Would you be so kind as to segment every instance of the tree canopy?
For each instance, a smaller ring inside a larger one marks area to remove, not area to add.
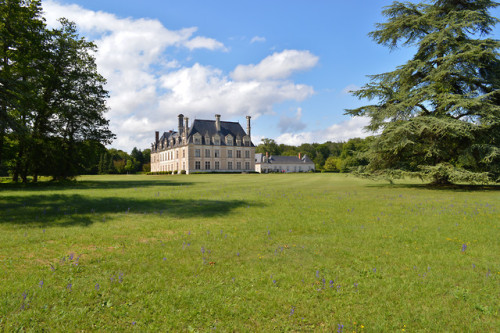
[[[104,88],[106,80],[97,72],[94,56],[96,45],[78,36],[75,25],[65,19],[60,19],[61,27],[56,29],[47,29],[42,15],[41,0],[7,0],[0,3],[0,172],[8,171],[16,182],[19,177],[25,182],[30,174],[35,182],[40,174],[59,179],[73,177],[87,168],[86,153],[91,146],[102,150],[102,144],[109,144],[114,137],[109,128],[109,123],[103,114],[108,110],[105,103],[108,93]]]
[[[411,46],[417,49],[412,59],[390,72],[370,76],[370,82],[353,94],[359,98],[372,100],[376,103],[345,111],[348,115],[369,117],[371,121],[367,129],[380,133],[369,148],[369,164],[366,170],[372,174],[382,173],[396,175],[409,174],[432,179],[436,183],[445,183],[457,181],[475,182],[479,181],[498,180],[500,175],[500,80],[499,41],[486,37],[499,20],[489,14],[489,10],[498,6],[496,2],[488,0],[434,0],[420,3],[395,2],[382,12],[389,19],[384,23],[377,24],[377,29],[369,34],[374,41],[391,49],[401,46]]]

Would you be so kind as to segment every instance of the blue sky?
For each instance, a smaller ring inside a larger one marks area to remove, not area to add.
[[[375,29],[375,24],[386,21],[380,12],[393,1],[383,0],[313,0],[192,1],[146,0],[138,1],[118,0],[44,0],[43,5],[48,24],[54,26],[58,17],[65,17],[77,23],[82,36],[95,41],[99,48],[96,58],[98,69],[108,80],[107,88],[110,92],[108,119],[117,138],[111,146],[130,152],[133,147],[141,149],[149,148],[154,138],[154,131],[167,131],[175,128],[178,114],[182,113],[191,119],[213,119],[215,114],[221,114],[222,120],[246,122],[245,115],[252,115],[252,139],[256,145],[262,137],[272,138],[281,143],[297,145],[306,142],[340,141],[368,135],[362,129],[368,120],[343,115],[344,109],[357,107],[366,103],[351,96],[347,91],[362,86],[369,81],[366,75],[389,71],[409,60],[414,50],[403,48],[392,51],[373,42],[366,34]],[[497,26],[494,36],[498,38],[500,31]],[[492,14],[498,17],[500,12],[497,8]]]

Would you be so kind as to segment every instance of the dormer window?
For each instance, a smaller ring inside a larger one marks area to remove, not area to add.
[[[201,144],[201,135],[198,133],[197,132],[194,136],[194,144]]]
[[[206,136],[205,139],[205,144],[208,145],[210,144],[210,137]]]
[[[227,136],[226,139],[226,145],[231,146],[233,145],[233,138],[231,136]]]
[[[241,146],[241,139],[237,138],[236,140],[236,144],[237,146]]]

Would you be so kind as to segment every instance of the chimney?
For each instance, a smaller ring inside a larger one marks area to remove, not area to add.
[[[220,132],[221,131],[220,122],[220,115],[218,114],[215,115],[216,119],[216,132]]]
[[[155,143],[158,143],[159,139],[159,131],[155,131]]]
[[[182,136],[183,130],[183,122],[184,122],[183,118],[184,118],[183,114],[179,114],[178,117],[178,131],[180,136]]]
[[[247,122],[247,134],[250,138],[251,136],[251,127],[250,122],[251,116],[246,116]]]
[[[184,118],[185,122],[185,134],[187,137],[188,132],[187,134],[189,127],[189,118],[187,117]]]

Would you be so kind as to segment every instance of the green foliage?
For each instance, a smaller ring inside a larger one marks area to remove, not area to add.
[[[191,331],[282,332],[339,332],[389,332],[495,332],[498,326],[498,296],[500,292],[497,187],[432,188],[410,179],[393,185],[334,174],[200,175],[191,176],[145,176],[139,175],[85,176],[72,183],[0,184],[0,331],[58,332],[75,331],[124,332],[128,331],[181,332]]]
[[[114,137],[108,128],[108,121],[103,117],[106,110],[105,100],[109,93],[104,89],[105,79],[98,74],[93,55],[96,50],[95,45],[78,36],[75,25],[65,19],[60,20],[61,28],[48,30],[42,18],[41,2],[33,0],[24,1],[11,0],[0,2],[0,97],[0,170],[8,166],[15,182],[20,178],[25,183],[29,175],[33,175],[33,181],[44,175],[59,179],[71,178],[80,173],[95,173],[101,151],[95,152],[96,144],[109,144]]]
[[[381,133],[373,143],[369,153],[370,162],[367,171],[380,172],[399,169],[423,177],[430,176],[435,183],[447,183],[454,179],[471,179],[471,173],[476,173],[481,180],[487,172],[490,180],[499,178],[499,165],[500,79],[499,41],[488,38],[478,38],[487,35],[499,20],[489,14],[488,10],[499,5],[492,1],[433,1],[429,4],[423,3],[395,2],[384,10],[384,15],[388,17],[388,22],[376,25],[378,29],[370,34],[377,43],[393,48],[399,45],[416,47],[416,53],[410,61],[391,72],[371,76],[371,82],[353,94],[360,98],[374,99],[377,103],[346,111],[350,115],[371,117],[371,122],[367,129]],[[453,178],[448,170],[453,167]]]

